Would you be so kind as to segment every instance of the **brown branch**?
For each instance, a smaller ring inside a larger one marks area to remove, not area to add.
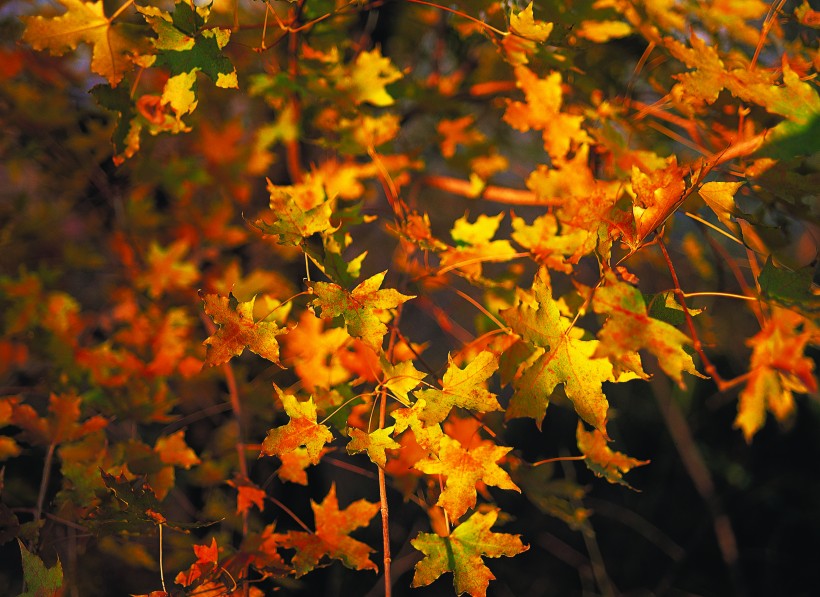
[[[737,541],[729,517],[724,511],[715,492],[715,486],[706,462],[695,441],[688,424],[679,406],[672,396],[668,384],[664,383],[662,376],[653,375],[650,382],[661,414],[669,431],[682,462],[697,491],[706,504],[712,520],[715,535],[722,558],[729,571],[734,588],[734,595],[746,595],[744,583],[738,563],[738,552]]]
[[[485,200],[512,205],[534,205],[539,206],[562,205],[560,201],[539,198],[532,191],[491,185],[487,185],[478,194],[470,181],[439,175],[425,176],[422,182],[428,186],[440,189],[456,195],[476,199],[480,198]]]

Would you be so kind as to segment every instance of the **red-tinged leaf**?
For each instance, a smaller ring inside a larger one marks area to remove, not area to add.
[[[246,302],[239,302],[231,293],[228,298],[212,294],[200,294],[204,302],[205,311],[219,327],[214,335],[206,339],[205,343],[208,347],[206,354],[206,365],[213,366],[224,364],[234,356],[241,355],[245,348],[274,363],[279,365],[279,346],[275,336],[287,333],[286,329],[279,328],[274,322],[262,321],[254,322],[253,315],[254,298]]]
[[[457,520],[469,509],[475,506],[477,497],[476,490],[476,483],[481,481],[488,485],[520,492],[518,487],[504,470],[495,463],[507,454],[513,448],[489,444],[483,444],[471,450],[467,450],[456,440],[444,435],[440,441],[438,454],[416,463],[415,468],[427,474],[439,474],[446,477],[444,489],[440,495],[437,504],[445,509],[452,520]]]
[[[239,552],[234,556],[223,562],[223,566],[234,574],[235,579],[246,565],[250,565],[263,572],[281,576],[291,572],[278,550],[283,546],[284,535],[275,532],[275,524],[269,524],[259,533],[250,532],[243,541]]]
[[[428,426],[443,421],[454,406],[480,412],[498,411],[502,409],[498,402],[495,395],[486,389],[486,382],[498,368],[498,359],[492,352],[482,351],[463,369],[459,368],[450,356],[448,368],[443,377],[441,389],[425,389],[414,394],[427,403],[419,418]]]
[[[148,294],[153,298],[157,298],[172,290],[188,289],[200,278],[200,272],[194,264],[183,260],[189,251],[189,246],[187,240],[179,240],[164,249],[155,243],[151,244],[147,256],[148,270],[137,279],[137,286],[148,289]]]
[[[304,575],[320,565],[324,558],[336,559],[342,562],[346,567],[357,570],[369,570],[378,571],[377,565],[369,559],[369,554],[375,550],[348,535],[354,530],[367,525],[379,509],[379,503],[372,503],[362,499],[352,503],[347,508],[340,510],[336,495],[335,484],[332,484],[329,492],[321,504],[310,502],[315,518],[316,533],[290,531],[284,536],[283,545],[296,550],[292,563],[297,577]]]
[[[484,563],[482,557],[511,557],[523,552],[530,548],[521,542],[519,535],[495,533],[490,530],[497,520],[499,510],[493,509],[485,513],[476,512],[467,520],[454,529],[448,537],[443,537],[430,533],[421,533],[410,543],[426,557],[416,564],[412,587],[419,587],[429,585],[445,572],[453,572],[456,595],[467,593],[474,597],[485,597],[490,581],[496,578]]]
[[[41,558],[27,550],[23,543],[18,539],[22,559],[23,577],[26,589],[19,597],[61,597],[63,593],[63,573],[61,564],[58,558],[56,565],[47,568]]]
[[[665,168],[651,171],[646,173],[634,165],[632,169],[632,187],[635,197],[633,208],[633,213],[635,221],[635,230],[634,237],[626,239],[630,247],[633,251],[642,245],[648,236],[668,219],[681,203],[686,195],[685,170],[678,166],[676,156],[672,155],[668,160]]]
[[[581,340],[577,329],[571,329],[571,321],[560,313],[557,302],[553,299],[548,273],[543,268],[537,275],[531,292],[520,292],[516,305],[501,312],[503,320],[535,350],[533,357],[521,366],[513,383],[516,392],[511,400],[506,413],[507,419],[518,417],[532,417],[540,427],[553,391],[559,383],[564,384],[566,394],[581,418],[605,433],[608,402],[602,390],[602,382],[614,381],[612,364],[607,360],[593,357],[599,345],[598,341]]]
[[[250,510],[251,506],[255,506],[260,512],[264,511],[264,501],[266,496],[266,492],[255,484],[246,478],[237,477],[235,480],[228,480],[227,484],[235,488],[238,492],[236,514],[241,514]]]
[[[598,335],[600,341],[594,357],[607,357],[620,370],[631,370],[639,376],[646,377],[637,351],[645,347],[656,356],[663,371],[677,382],[679,386],[684,387],[683,372],[704,378],[696,369],[691,356],[683,347],[692,343],[689,337],[671,325],[648,316],[646,304],[640,291],[627,283],[619,281],[611,272],[607,277],[606,285],[596,290],[593,296],[592,305],[595,312],[609,316]]]
[[[169,436],[160,437],[155,444],[155,451],[159,453],[161,461],[166,464],[188,469],[192,466],[200,464],[200,460],[195,453],[186,443],[184,437],[185,431],[181,429]]]
[[[370,433],[354,428],[350,429],[351,440],[346,447],[348,453],[352,454],[366,452],[371,461],[378,465],[381,468],[385,468],[386,462],[386,457],[385,450],[390,449],[399,449],[401,446],[389,436],[393,431],[394,427],[385,427],[387,428],[378,429]]]
[[[762,330],[746,342],[753,350],[751,358],[749,379],[741,392],[734,426],[741,429],[747,442],[751,442],[753,437],[765,422],[767,410],[773,413],[776,419],[782,421],[792,413],[795,407],[793,392],[804,393],[816,392],[818,388],[814,361],[804,353],[808,344],[817,342],[818,330],[809,320],[792,311],[776,308]]]
[[[576,435],[578,448],[584,454],[587,467],[598,476],[606,479],[611,483],[616,483],[632,488],[621,476],[633,468],[648,464],[649,460],[639,460],[628,456],[620,452],[612,451],[608,446],[607,439],[598,430],[586,431],[582,422],[579,420]]]
[[[216,539],[213,537],[210,545],[194,545],[193,549],[198,559],[190,566],[188,570],[178,573],[175,579],[176,584],[187,587],[199,580],[206,580],[219,570],[218,559],[218,550]]]
[[[393,289],[379,289],[387,271],[369,277],[350,292],[335,284],[323,282],[314,282],[310,285],[316,297],[311,303],[314,307],[319,307],[323,318],[343,317],[349,334],[360,339],[378,352],[381,348],[382,340],[387,331],[387,327],[378,316],[380,311],[391,309],[415,297],[404,295]]]
[[[35,445],[59,444],[80,439],[85,436],[107,426],[109,422],[105,417],[97,415],[79,424],[81,398],[74,394],[51,394],[49,401],[49,416],[44,418],[39,417],[36,412],[30,405],[18,403],[18,399],[14,398],[9,401],[12,407],[10,422],[24,430],[24,440]]]
[[[331,432],[325,425],[317,423],[316,419],[317,415],[316,407],[312,399],[300,403],[295,396],[283,393],[281,389],[274,385],[276,391],[290,420],[286,425],[272,429],[268,433],[263,443],[262,450],[260,455],[275,456],[291,452],[302,446],[306,448],[311,464],[317,464],[320,458],[323,446],[334,439]]]

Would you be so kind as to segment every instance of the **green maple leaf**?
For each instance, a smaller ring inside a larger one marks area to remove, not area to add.
[[[496,578],[484,563],[482,557],[510,557],[526,551],[530,548],[522,543],[519,535],[491,532],[491,528],[497,520],[499,510],[493,509],[486,513],[476,512],[467,520],[454,529],[448,537],[441,537],[432,533],[421,533],[411,541],[412,546],[426,555],[416,566],[412,586],[417,587],[429,585],[445,572],[453,572],[456,594],[468,593],[474,597],[484,597],[490,581]]]
[[[401,446],[389,436],[393,431],[394,427],[391,426],[367,433],[359,429],[354,428],[350,430],[351,439],[346,448],[349,454],[359,453],[366,451],[369,459],[383,469],[386,464],[385,449],[399,449]]]
[[[691,355],[684,350],[684,346],[692,343],[689,337],[668,323],[649,317],[644,299],[639,290],[624,282],[619,281],[611,272],[607,277],[607,284],[595,291],[592,302],[594,312],[610,315],[598,335],[600,342],[594,356],[609,358],[614,365],[646,378],[637,351],[644,347],[656,356],[662,369],[683,388],[682,373],[686,372],[699,377],[703,377],[696,369]]]
[[[349,334],[362,340],[376,351],[380,351],[383,337],[387,331],[387,327],[380,319],[376,311],[394,308],[415,296],[404,295],[393,289],[379,289],[385,277],[386,271],[368,278],[351,291],[346,290],[336,284],[323,282],[314,282],[310,284],[312,291],[317,297],[310,304],[315,307],[319,307],[323,318],[343,317]]]
[[[252,319],[255,297],[245,302],[239,302],[230,292],[229,297],[223,297],[213,294],[199,293],[204,302],[205,311],[219,327],[215,334],[205,340],[207,348],[205,364],[209,366],[224,364],[234,356],[240,356],[246,347],[256,354],[278,365],[279,361],[279,346],[275,336],[288,332],[272,322],[262,321],[256,322]]]
[[[506,413],[507,419],[518,417],[532,417],[540,427],[551,395],[558,383],[564,385],[566,394],[573,404],[580,417],[605,433],[608,402],[602,391],[602,382],[614,381],[612,364],[607,360],[593,357],[600,344],[596,341],[580,340],[570,325],[570,320],[561,314],[557,303],[552,297],[548,275],[543,268],[537,275],[531,292],[522,292],[516,305],[501,312],[502,319],[534,350],[534,362],[526,361],[513,383],[515,391]]]
[[[41,558],[27,550],[23,543],[18,539],[22,560],[24,582],[27,590],[18,597],[56,597],[62,594],[63,576],[62,567],[58,557],[57,563],[52,568],[47,568]]]
[[[170,14],[155,7],[136,7],[159,36],[153,43],[158,52],[155,65],[168,67],[172,76],[201,71],[214,81],[218,87],[229,88],[238,88],[237,78],[234,66],[222,51],[229,41],[231,32],[227,29],[217,28],[204,29],[205,19],[198,14],[189,3],[179,2],[175,5],[174,13]]]
[[[379,504],[369,502],[363,499],[354,502],[344,509],[339,509],[334,482],[321,505],[311,501],[311,506],[314,513],[316,529],[315,533],[291,531],[282,536],[282,546],[297,549],[292,561],[296,576],[300,577],[314,569],[325,557],[340,560],[346,567],[357,570],[378,570],[377,566],[369,558],[369,553],[375,550],[348,535],[354,530],[367,525],[379,509]]]
[[[419,418],[427,425],[439,423],[447,417],[451,409],[456,406],[479,412],[497,411],[502,410],[494,394],[487,390],[484,383],[498,368],[498,359],[492,352],[483,351],[462,370],[450,358],[448,368],[442,380],[442,389],[427,389],[414,393],[419,398],[425,400],[426,406]]]
[[[445,486],[436,504],[446,509],[452,520],[457,520],[469,509],[475,506],[477,496],[475,486],[478,481],[482,481],[486,484],[504,489],[520,491],[507,472],[494,463],[511,451],[511,447],[497,446],[487,442],[466,451],[460,442],[444,434],[440,440],[438,454],[416,463],[413,467],[427,474],[440,474],[446,476]]]
[[[273,385],[290,420],[286,425],[269,430],[262,446],[261,455],[277,456],[294,451],[301,446],[305,447],[312,465],[317,463],[321,457],[323,445],[333,440],[332,432],[324,425],[317,423],[317,410],[312,398],[304,402],[299,402],[295,396],[283,393],[279,386]]]

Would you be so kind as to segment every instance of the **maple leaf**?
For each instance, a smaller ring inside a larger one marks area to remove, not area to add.
[[[307,486],[308,482],[306,468],[314,464],[311,457],[306,448],[302,447],[298,447],[292,451],[283,453],[278,455],[281,461],[281,465],[277,471],[277,476],[282,480]],[[328,449],[324,448],[319,454],[319,460],[323,456]]]
[[[521,491],[508,474],[495,463],[513,449],[510,447],[482,444],[470,450],[465,450],[461,443],[445,434],[440,440],[438,454],[416,463],[413,467],[427,474],[440,474],[446,477],[445,485],[436,504],[445,509],[453,521],[457,520],[469,509],[475,506],[477,497],[475,485],[478,481],[504,489]]]
[[[198,559],[185,571],[179,572],[175,578],[175,583],[187,587],[200,579],[206,579],[213,575],[219,571],[218,556],[218,550],[216,539],[212,538],[210,545],[193,545],[193,550]]]
[[[512,128],[524,132],[534,129],[542,131],[544,148],[549,154],[553,161],[564,161],[572,146],[584,144],[589,141],[589,137],[581,127],[585,117],[567,114],[561,111],[563,96],[561,88],[562,78],[559,72],[553,71],[544,79],[539,78],[537,74],[521,64],[514,69],[518,87],[524,91],[526,102],[509,101],[503,118]]]
[[[189,246],[187,240],[179,240],[164,249],[155,242],[151,243],[146,259],[148,267],[143,275],[139,276],[137,283],[139,287],[148,289],[148,294],[153,298],[158,298],[169,290],[189,288],[199,277],[199,271],[193,263],[181,260],[189,252]]]
[[[58,0],[68,11],[62,15],[55,17],[32,16],[22,18],[26,26],[22,39],[38,50],[48,49],[52,55],[59,56],[81,43],[86,43],[92,46],[91,70],[107,79],[112,86],[117,86],[122,79],[125,72],[131,69],[133,55],[141,52],[140,36],[135,36],[127,24],[115,24],[104,14],[103,1],[87,2],[80,0]]]
[[[190,470],[191,466],[200,464],[200,460],[192,449],[186,443],[184,437],[185,431],[181,428],[180,430],[168,436],[159,437],[155,445],[154,450],[159,453],[160,458],[163,463]]]
[[[598,476],[607,479],[610,483],[619,484],[632,488],[623,478],[623,474],[636,467],[648,464],[649,460],[639,460],[628,456],[620,452],[612,451],[607,444],[607,438],[597,430],[586,431],[582,422],[579,420],[576,432],[577,443],[579,450],[584,454],[586,466]]]
[[[75,441],[107,426],[110,421],[102,416],[96,415],[79,424],[81,413],[80,407],[82,399],[74,393],[52,393],[49,398],[49,416],[41,418],[29,404],[20,404],[18,397],[7,397],[0,404],[0,408],[5,411],[8,422],[18,427],[23,431],[22,438],[32,445],[57,445],[71,441]]]
[[[369,570],[378,571],[377,565],[370,560],[369,555],[374,550],[367,545],[349,536],[353,530],[367,525],[379,509],[379,504],[369,502],[363,499],[354,502],[340,511],[334,482],[321,504],[311,501],[311,505],[315,519],[315,533],[296,531],[290,531],[282,537],[282,546],[297,549],[292,561],[296,577],[302,576],[317,567],[325,557],[341,561],[346,567],[357,570]]]
[[[313,392],[318,388],[328,389],[346,381],[351,377],[351,372],[343,365],[341,353],[342,347],[352,339],[343,328],[324,329],[324,321],[306,309],[300,316],[298,325],[289,332],[285,339],[283,354],[286,363],[293,363],[293,368],[302,381],[303,388],[309,392]]]
[[[329,319],[339,316],[343,317],[349,334],[360,339],[378,352],[381,347],[383,337],[387,331],[387,327],[379,318],[377,310],[391,309],[415,297],[404,295],[393,289],[379,289],[384,279],[386,270],[373,276],[362,282],[350,292],[333,283],[313,282],[309,284],[316,297],[310,304],[321,309],[321,317]]]
[[[301,446],[305,447],[312,464],[318,463],[324,445],[333,439],[332,433],[326,426],[316,422],[317,412],[312,398],[304,402],[299,402],[294,395],[284,393],[279,387],[274,384],[275,389],[290,420],[286,425],[269,430],[263,443],[260,455],[277,456],[294,451]]]
[[[241,355],[245,348],[274,363],[281,366],[279,362],[279,346],[275,336],[288,332],[280,328],[273,322],[264,321],[254,322],[253,315],[255,297],[245,302],[239,302],[232,293],[225,297],[214,294],[203,294],[200,290],[200,296],[203,300],[205,311],[219,327],[217,332],[204,341],[207,347],[205,365],[214,366],[226,363],[234,356]]]
[[[632,167],[631,187],[635,197],[633,212],[635,223],[634,237],[627,239],[630,249],[635,251],[653,231],[661,226],[672,214],[686,196],[686,184],[684,178],[684,169],[678,166],[676,155],[668,157],[666,167],[646,173],[636,166]]]
[[[698,190],[698,194],[717,216],[720,221],[736,234],[739,234],[739,227],[732,217],[741,214],[734,201],[734,196],[739,188],[745,183],[741,182],[717,182],[714,181],[703,184]]]
[[[808,343],[817,343],[818,331],[809,320],[790,310],[775,308],[770,319],[759,333],[746,342],[753,350],[750,363],[749,379],[740,394],[737,416],[733,425],[741,429],[748,443],[764,424],[767,410],[771,411],[778,420],[783,420],[794,411],[793,392],[806,393],[817,391],[818,385],[814,372],[814,361],[805,355],[805,349]]]
[[[426,405],[419,417],[428,426],[443,421],[454,406],[480,412],[497,411],[502,410],[494,395],[486,389],[485,383],[498,368],[498,358],[490,351],[481,351],[464,369],[460,369],[450,356],[448,368],[443,377],[441,389],[426,389],[415,393],[416,397],[424,400]]]
[[[489,582],[496,578],[483,561],[483,557],[511,557],[530,549],[520,541],[520,535],[495,533],[490,530],[497,520],[499,509],[492,509],[485,513],[477,512],[453,530],[449,536],[441,537],[432,533],[420,533],[411,542],[414,548],[422,552],[426,556],[416,564],[412,587],[418,587],[429,585],[445,572],[452,572],[454,576],[454,585],[456,594],[468,593],[474,597],[485,597]]]
[[[692,343],[688,336],[668,323],[649,317],[643,296],[637,288],[618,280],[612,272],[607,272],[606,285],[595,290],[591,304],[596,313],[610,315],[598,334],[599,342],[594,357],[607,357],[619,368],[632,371],[639,376],[646,377],[636,351],[645,347],[656,356],[663,371],[677,382],[679,386],[684,387],[682,372],[686,372],[699,377],[704,377],[696,369],[690,354],[683,347]]]
[[[580,417],[598,429],[605,433],[608,402],[602,391],[602,382],[614,381],[612,364],[607,360],[594,357],[599,345],[598,341],[588,341],[579,339],[575,329],[571,328],[569,319],[561,315],[557,302],[553,299],[548,272],[542,268],[536,277],[531,292],[520,292],[516,305],[501,312],[502,319],[534,350],[534,361],[526,361],[522,371],[518,372],[513,384],[516,391],[511,400],[506,413],[507,419],[518,417],[531,417],[540,425],[548,405],[550,396],[559,383],[564,384],[566,394],[573,404]]]
[[[512,224],[513,229],[512,238],[521,246],[531,251],[536,259],[551,269],[568,273],[573,272],[573,265],[581,255],[595,248],[588,241],[590,237],[589,231],[564,225],[559,235],[558,219],[552,214],[545,214],[535,219],[532,225],[528,225],[521,217],[513,217]],[[571,260],[566,260],[564,256],[572,256]]]
[[[491,240],[495,235],[504,214],[500,213],[494,216],[479,215],[474,223],[469,222],[467,215],[456,220],[451,231],[451,236],[458,243],[456,247],[447,249],[441,256],[441,263],[443,270],[458,269],[470,278],[480,278],[483,272],[482,262],[500,262],[509,260],[515,257],[516,252],[508,240]]]
[[[366,451],[369,459],[383,469],[386,467],[386,457],[385,450],[390,449],[397,449],[401,447],[397,442],[390,438],[390,435],[393,431],[393,426],[375,430],[369,434],[359,429],[355,428],[350,429],[351,440],[346,447],[348,453],[353,454]]]
[[[236,70],[230,61],[222,52],[230,39],[231,31],[223,28],[203,28],[206,19],[189,4],[184,2],[176,2],[173,15],[152,6],[136,7],[159,36],[154,41],[154,45],[158,52],[155,65],[169,67],[171,75],[163,93],[163,101],[170,104],[177,103],[174,107],[179,114],[192,111],[196,104],[195,89],[195,73],[201,71],[214,81],[219,88],[238,88]],[[187,94],[191,94],[189,98],[181,99]],[[174,85],[180,86],[174,90]]]
[[[380,384],[387,388],[393,396],[406,406],[410,406],[410,401],[408,396],[408,392],[416,388],[426,376],[426,374],[416,369],[413,364],[412,360],[403,361],[393,365],[382,355],[380,358],[380,363],[384,376],[384,380]]]
[[[23,542],[18,539],[22,559],[23,575],[26,592],[20,594],[19,597],[60,597],[63,593],[63,572],[59,558],[54,566],[47,568],[40,557],[28,551]]]
[[[470,145],[482,142],[484,138],[480,131],[469,128],[474,124],[474,118],[471,114],[454,120],[441,120],[437,125],[437,131],[443,138],[440,143],[442,155],[447,158],[454,157],[457,145]]]
[[[518,14],[512,13],[510,16],[510,31],[515,34],[530,40],[538,42],[544,42],[549,36],[553,28],[553,23],[539,21],[534,19],[533,8],[533,1],[528,6]]]
[[[429,453],[437,453],[443,434],[441,426],[437,424],[425,426],[421,418],[423,412],[426,407],[426,401],[423,399],[419,399],[409,408],[404,408],[393,411],[391,415],[396,422],[394,427],[396,435],[403,432],[408,428],[412,429],[416,442]]]
[[[258,219],[254,224],[263,233],[276,236],[280,244],[299,246],[309,237],[316,233],[325,233],[333,230],[330,220],[332,213],[332,206],[327,197],[320,177],[309,175],[302,184],[291,186],[274,185],[268,178],[268,191],[270,195],[270,208],[275,221],[270,224]]]
[[[402,78],[402,74],[393,65],[389,58],[382,56],[380,49],[377,48],[371,51],[363,51],[356,58],[349,80],[355,103],[368,103],[381,107],[392,105],[395,101],[386,90],[385,86]]]

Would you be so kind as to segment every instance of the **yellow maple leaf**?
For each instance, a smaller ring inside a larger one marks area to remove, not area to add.
[[[54,17],[47,17],[39,15],[23,18],[26,28],[22,39],[31,45],[36,50],[49,50],[51,54],[59,56],[75,48],[81,43],[92,45],[91,71],[105,77],[113,87],[122,80],[124,73],[132,68],[132,56],[139,53],[138,43],[127,32],[124,26],[113,24],[113,18],[105,17],[102,0],[95,2],[84,2],[80,0],[58,0],[67,10],[64,14]]]
[[[540,21],[534,19],[533,8],[533,1],[528,6],[518,14],[513,13],[510,17],[510,30],[517,35],[533,41],[541,42],[546,41],[553,29],[553,23]]]
[[[389,58],[383,56],[378,48],[374,50],[362,52],[357,56],[351,77],[356,103],[368,103],[382,107],[394,104],[394,100],[385,89],[387,85],[400,79],[403,75],[393,65]]]

